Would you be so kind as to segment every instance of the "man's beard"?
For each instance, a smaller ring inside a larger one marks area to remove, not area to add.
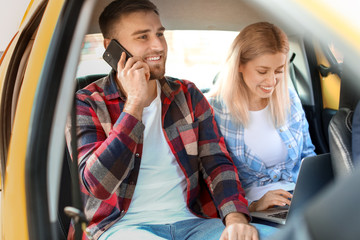
[[[159,64],[156,65],[150,69],[150,80],[158,80],[163,78],[165,74],[165,66],[163,66]]]

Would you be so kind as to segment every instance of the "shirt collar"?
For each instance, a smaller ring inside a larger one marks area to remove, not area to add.
[[[104,94],[106,99],[108,100],[112,100],[117,98],[121,98],[124,101],[126,101],[126,97],[124,93],[122,93],[116,83],[115,78],[115,72],[113,69],[109,74],[104,80]],[[159,80],[159,81],[161,88],[162,94],[171,101],[179,90],[180,88],[180,84],[176,81],[177,79],[165,76],[165,77]]]

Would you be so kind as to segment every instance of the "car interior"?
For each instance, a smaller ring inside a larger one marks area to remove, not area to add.
[[[296,91],[300,97],[309,122],[311,135],[318,154],[329,152],[329,137],[327,129],[331,119],[335,116],[341,115],[335,109],[323,107],[323,100],[321,95],[313,93],[321,93],[321,87],[319,84],[320,77],[325,77],[331,74],[336,75],[340,72],[331,65],[324,65],[317,62],[317,54],[322,54],[324,59],[327,56],[332,62],[330,63],[340,65],[334,59],[330,50],[326,48],[317,49],[311,44],[310,40],[303,38],[302,34],[288,30],[289,38],[291,46],[291,54],[289,68],[290,84]],[[232,30],[236,29],[239,30],[251,22],[262,21],[268,20],[273,22],[273,19],[267,19],[260,11],[245,3],[241,4],[241,8],[229,10],[234,2],[230,0],[229,4],[222,4],[221,9],[212,9],[211,4],[218,8],[221,7],[213,1],[209,3],[210,7],[209,12],[213,10],[212,21],[207,21],[206,13],[197,11],[200,6],[196,6],[196,2],[182,1],[176,5],[176,8],[171,8],[168,1],[155,1],[154,2],[159,7],[161,19],[167,29],[209,29],[224,30],[228,28]],[[69,218],[63,213],[63,207],[70,203],[71,198],[60,199],[61,207],[59,204],[59,218],[62,228],[61,235],[65,238],[68,228]],[[102,1],[97,3],[96,10],[93,15],[88,33],[98,33],[97,20],[101,11],[108,3],[108,1]],[[77,77],[77,89],[81,88],[106,75],[107,74],[93,74]],[[62,183],[69,180],[69,176],[67,172],[67,163],[71,162],[68,157],[64,162]],[[176,10],[184,8],[188,10],[180,13]],[[347,161],[344,160],[340,165],[346,166]],[[68,196],[70,195],[61,193],[60,196]],[[229,12],[237,11],[233,14],[229,14]],[[192,8],[185,7],[191,4]],[[186,20],[191,18],[191,23]],[[343,132],[341,128],[338,132]],[[331,139],[333,138],[333,134],[331,134]]]
[[[359,191],[353,191],[360,183],[360,171],[356,167],[352,153],[353,133],[352,129],[354,112],[360,98],[360,85],[354,85],[354,71],[345,64],[347,59],[343,60],[335,50],[337,41],[331,39],[321,40],[312,32],[285,21],[286,17],[290,18],[289,12],[280,17],[258,1],[249,1],[229,0],[225,2],[216,0],[184,0],[180,1],[152,0],[159,9],[161,20],[167,31],[213,31],[220,35],[222,30],[239,32],[243,27],[258,21],[269,21],[283,29],[288,35],[290,44],[289,69],[289,85],[295,89],[301,100],[309,125],[310,134],[317,154],[329,153],[334,172],[334,182],[326,186],[304,210],[303,214],[286,226],[274,239],[353,239],[360,234],[360,229],[355,226],[359,222],[360,208],[344,208],[342,198],[350,199],[347,205],[357,206],[357,201],[360,197]],[[84,35],[99,34],[98,18],[101,12],[111,1],[107,0],[97,1],[93,0],[86,3],[71,1],[63,11],[64,20],[56,27],[59,32],[47,59],[54,65],[41,74],[44,79],[52,73],[61,73],[40,89],[38,95],[42,106],[46,106],[35,120],[40,123],[32,129],[36,131],[50,126],[44,126],[40,124],[42,117],[52,114],[59,135],[64,134],[65,120],[60,124],[56,123],[56,111],[63,112],[58,106],[56,97],[50,98],[52,93],[46,89],[59,89],[59,100],[63,93],[68,99],[63,103],[67,112],[66,106],[71,104],[75,92],[109,73],[105,71],[74,76],[81,59],[79,55],[85,48]],[[57,181],[59,191],[53,190],[42,180],[29,182],[28,196],[39,195],[48,200],[49,210],[35,199],[29,205],[35,211],[40,211],[29,219],[30,224],[38,224],[30,230],[34,237],[42,231],[40,225],[47,226],[43,219],[48,219],[48,212],[56,216],[56,220],[50,219],[51,225],[52,239],[66,239],[71,219],[63,210],[68,206],[76,206],[81,212],[80,193],[75,186],[78,182],[74,167],[63,137],[58,140],[59,149],[54,155],[49,154],[57,165],[51,165],[53,169],[62,168]],[[5,171],[6,161],[17,104],[21,91],[26,68],[33,63],[28,62],[38,29],[47,5],[48,1],[43,1],[33,15],[32,19],[24,31],[11,60],[13,67],[7,70],[7,81],[5,81],[1,100],[0,135],[2,140],[0,145],[2,173]],[[35,159],[39,161],[48,157],[47,152],[37,155],[41,147],[46,148],[51,144],[49,130],[42,139],[30,138],[39,149],[30,150],[28,160]],[[206,87],[200,88],[204,93],[213,86],[215,75],[207,80]],[[28,167],[31,176],[44,173],[34,165]],[[49,170],[45,175],[46,179],[58,177]],[[343,231],[329,227],[337,224],[340,217],[341,222],[338,226]],[[60,53],[66,48],[70,53],[66,57]],[[66,36],[65,31],[74,32],[73,36]],[[77,23],[69,28],[73,20]],[[46,102],[42,99],[53,99]],[[77,19],[79,15],[85,17]],[[72,214],[73,220],[77,219]]]

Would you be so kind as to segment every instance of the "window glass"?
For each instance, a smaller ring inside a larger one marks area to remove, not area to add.
[[[168,46],[168,54],[166,66],[166,75],[189,80],[193,82],[201,89],[210,88],[214,78],[221,69],[226,58],[229,47],[236,36],[239,32],[225,31],[187,31],[179,30],[173,31],[167,30],[165,34]],[[83,45],[82,52],[77,74],[78,77],[93,74],[106,73],[110,72],[110,68],[102,58],[104,50],[102,34],[86,35]]]
[[[101,34],[89,34],[91,35],[86,35],[83,44],[81,52],[80,62],[78,66],[77,73],[77,77],[89,75],[94,74],[108,73],[110,71],[110,67],[107,64],[102,58],[102,55],[104,51],[103,38]]]
[[[168,41],[168,48],[167,75],[190,80],[196,84],[201,89],[210,88],[216,75],[219,73],[227,56],[228,51],[233,40],[237,36],[238,32],[224,31],[169,31],[166,36]]]
[[[338,63],[343,63],[344,57],[342,53],[335,45],[336,44],[330,43],[328,46],[330,51],[332,54],[334,58],[337,62]]]

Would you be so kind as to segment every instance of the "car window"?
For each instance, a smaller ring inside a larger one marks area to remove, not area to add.
[[[338,64],[343,63],[344,59],[343,53],[338,49],[334,43],[330,43],[329,42],[328,47],[329,48],[331,55],[332,53],[333,59],[335,59]]]
[[[170,31],[165,31],[168,47],[168,53],[166,67],[166,75],[192,81],[201,89],[205,89],[210,88],[216,75],[220,71],[227,54],[230,45],[238,33],[235,31],[186,31],[182,30]],[[102,58],[104,50],[102,34],[92,34],[86,36],[84,40],[79,67],[78,65],[77,77],[93,74],[108,73],[111,69]]]
[[[239,32],[235,31],[175,30],[166,30],[165,34],[168,46],[168,53],[166,67],[166,75],[189,80],[195,83],[199,89],[204,90],[210,89],[213,85],[214,79],[221,70],[232,42]],[[102,34],[90,34],[85,36],[82,49],[81,57],[77,73],[77,77],[95,74],[107,74],[111,69],[102,58],[104,52],[103,39]],[[295,38],[290,38],[290,43],[291,53],[296,53],[295,61],[297,66],[306,79],[310,79],[309,74],[307,70],[299,40]],[[301,95],[308,95],[309,93],[298,92]],[[312,101],[308,99],[307,103]]]

